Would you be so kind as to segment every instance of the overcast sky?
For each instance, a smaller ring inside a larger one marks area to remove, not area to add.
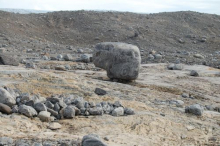
[[[9,8],[24,9],[47,10],[83,10],[81,9],[88,10],[107,10],[124,11],[144,13],[170,12],[173,11],[189,11],[187,10],[207,13],[216,14],[220,15],[220,0],[0,0],[0,8]]]

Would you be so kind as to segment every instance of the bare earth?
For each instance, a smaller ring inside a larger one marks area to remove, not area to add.
[[[185,106],[197,103],[204,105],[214,105],[220,107],[220,70],[205,66],[199,65],[191,66],[185,65],[183,70],[177,71],[167,70],[166,64],[143,64],[141,70],[139,77],[136,81],[128,83],[121,83],[109,81],[105,71],[77,70],[71,71],[61,71],[37,69],[27,69],[20,65],[19,67],[5,66],[0,66],[0,85],[18,89],[22,92],[28,92],[32,94],[38,94],[45,97],[48,97],[53,94],[72,94],[84,97],[86,100],[98,102],[103,101],[112,101],[120,100],[124,105],[135,109],[136,115],[118,117],[114,117],[110,115],[83,117],[85,116],[78,116],[71,120],[62,120],[58,121],[63,127],[58,130],[51,130],[46,127],[50,124],[46,122],[42,122],[37,118],[30,119],[24,116],[15,114],[7,115],[0,114],[0,137],[5,136],[11,137],[14,139],[39,139],[43,140],[48,139],[80,139],[85,135],[89,133],[94,133],[100,136],[105,143],[111,146],[126,146],[169,145],[220,145],[220,113],[215,111],[209,111],[205,110],[202,117],[184,113]],[[96,87],[104,89],[108,92],[105,96],[99,96],[94,93]],[[167,100],[180,100],[184,101],[183,107],[178,107],[174,104],[170,104]],[[200,73],[200,77],[192,77],[188,75],[192,69],[196,70]],[[185,98],[181,97],[182,92],[192,94],[195,99]],[[110,141],[105,141],[103,137],[107,137]]]

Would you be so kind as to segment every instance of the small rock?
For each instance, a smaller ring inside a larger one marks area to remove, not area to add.
[[[72,61],[73,59],[72,55],[70,54],[65,54],[67,55],[63,55],[65,56],[63,57],[65,61]]]
[[[135,113],[133,109],[131,108],[124,108],[124,114],[127,115],[134,115]]]
[[[155,54],[154,57],[155,59],[160,60],[162,59],[162,55],[158,54]]]
[[[58,59],[56,60],[63,60],[63,56],[64,55],[60,54],[59,55],[58,54],[56,58]]]
[[[49,122],[50,121],[50,117],[51,113],[46,111],[42,111],[38,114],[38,118],[42,121],[45,122]]]
[[[28,68],[36,69],[37,68],[35,64],[36,63],[30,62],[26,62],[26,63],[25,67]]]
[[[54,123],[50,123],[48,127],[48,128],[52,130],[56,130],[62,128],[62,125],[56,122],[52,122]]]
[[[60,108],[59,104],[57,103],[55,104],[54,105],[54,110],[58,112],[59,112]]]
[[[188,131],[194,130],[195,128],[195,127],[191,125],[187,125],[186,128]]]
[[[93,107],[95,108],[90,108],[89,110],[89,114],[92,115],[103,115],[103,109],[99,107]]]
[[[185,93],[184,92],[181,96],[184,98],[189,98],[189,94]]]
[[[190,73],[190,76],[197,76],[195,77],[199,76],[198,72],[194,70],[193,69]]]
[[[202,106],[198,104],[194,104],[194,105],[187,106],[185,109],[185,113],[190,113],[198,116],[202,116],[203,112],[203,110],[204,110]]]
[[[112,112],[112,116],[123,116],[124,114],[124,108],[122,107],[117,107],[119,108],[115,108]]]
[[[37,115],[37,113],[35,109],[33,107],[24,105],[20,105],[18,111],[20,113],[28,117],[33,117]]]
[[[46,111],[47,111],[47,107],[42,103],[38,103],[34,104],[34,107],[37,112]]]
[[[6,104],[0,103],[0,112],[7,114],[11,114],[12,113],[12,109],[8,106]]]
[[[95,91],[96,94],[99,95],[106,95],[108,93],[106,91],[100,88],[96,88]]]

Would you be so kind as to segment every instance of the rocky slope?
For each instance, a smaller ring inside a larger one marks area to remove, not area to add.
[[[216,15],[205,14],[194,12],[177,12],[169,13],[147,14],[124,13],[118,12],[97,12],[95,11],[55,12],[43,14],[17,14],[0,11],[0,43],[10,51],[15,52],[24,52],[28,49],[32,49],[39,52],[47,52],[51,54],[58,52],[62,53],[67,47],[80,48],[89,48],[93,49],[94,45],[99,42],[104,42],[117,41],[129,43],[136,45],[141,49],[142,55],[142,62],[176,62],[176,61],[188,64],[204,64],[218,68],[220,63],[219,53],[220,41],[220,16]],[[150,60],[148,55],[151,50],[155,50],[158,53],[163,56],[163,60]],[[202,54],[204,58],[196,58],[192,56],[196,53]]]

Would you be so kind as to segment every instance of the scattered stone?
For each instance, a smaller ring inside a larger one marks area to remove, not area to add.
[[[38,114],[38,118],[42,121],[45,122],[49,122],[50,121],[50,117],[51,113],[46,111],[42,111]]]
[[[98,135],[93,134],[89,134],[89,135],[84,136],[82,140],[82,146],[107,146],[107,145],[103,143],[100,139]]]
[[[107,76],[111,79],[133,80],[134,80],[138,77],[140,66],[141,61],[140,52],[138,47],[130,44],[115,42],[104,42],[106,43],[101,43],[97,44],[93,55],[93,62],[97,68],[98,67],[99,67],[106,70],[107,72]]]
[[[65,108],[64,107],[63,114],[64,118],[70,119],[75,117],[75,110],[74,106],[70,105],[68,106]]]
[[[8,137],[0,137],[0,146],[11,146],[13,143],[13,139]]]
[[[99,95],[106,95],[108,93],[106,91],[100,88],[96,88],[95,91],[96,94]]]
[[[183,69],[183,65],[181,64],[174,64],[172,63],[170,64],[166,67],[170,70],[182,70]]]
[[[35,109],[33,107],[24,105],[20,105],[18,111],[20,113],[28,117],[33,117],[37,115],[37,113]]]
[[[185,93],[184,92],[181,96],[184,98],[189,98],[189,94]]]
[[[12,113],[12,109],[8,106],[6,104],[0,103],[0,112],[7,114],[11,114]]]
[[[164,117],[166,115],[164,113],[160,113],[160,115]]]
[[[81,61],[85,63],[87,63],[91,62],[91,58],[90,60],[91,56],[92,55],[86,54],[82,54],[80,58]]]
[[[134,115],[135,113],[133,109],[131,108],[124,108],[124,114],[127,115]]]
[[[155,54],[154,57],[155,59],[160,60],[162,59],[162,55],[158,54]]]
[[[0,65],[7,65],[18,66],[19,64],[19,60],[17,58],[13,57],[10,55],[0,54]]]
[[[211,105],[205,105],[205,108],[210,111],[214,111],[214,109],[215,107]]]
[[[72,61],[73,59],[72,55],[70,54],[65,54],[67,55],[63,55],[65,56],[63,57],[65,61]]]
[[[195,77],[199,76],[198,72],[194,70],[193,69],[190,73],[190,76],[197,76]]]
[[[16,104],[16,102],[14,98],[12,96],[8,91],[1,87],[0,88],[0,103],[6,104],[7,105],[11,107]]]
[[[124,114],[124,108],[122,107],[117,107],[119,108],[115,108],[112,112],[112,116],[123,116]]]
[[[57,57],[57,61],[58,59],[59,61],[63,60],[63,56],[64,55],[61,54],[57,55],[56,59]]]
[[[190,113],[198,116],[202,116],[203,112],[203,110],[204,110],[202,106],[198,104],[194,104],[194,105],[187,106],[185,109],[185,113]]]
[[[188,131],[194,130],[195,128],[195,127],[191,125],[187,125],[186,128]]]
[[[26,62],[26,63],[25,67],[28,68],[36,69],[37,68],[35,64],[36,63],[30,62]]]
[[[52,130],[56,130],[62,128],[62,125],[56,122],[53,122],[49,124],[48,128]]]

